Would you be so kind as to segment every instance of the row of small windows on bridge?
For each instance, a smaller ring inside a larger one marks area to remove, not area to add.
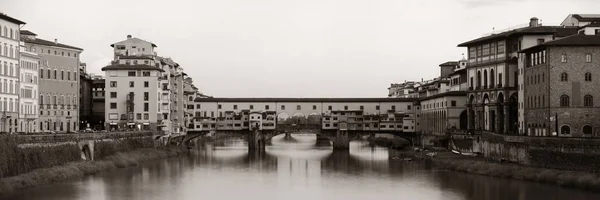
[[[590,125],[584,125],[581,130],[584,135],[591,135],[593,132],[593,127]],[[560,134],[565,135],[571,134],[571,127],[568,125],[562,125],[560,128]],[[532,129],[541,128],[547,128],[547,125],[545,124],[540,124],[530,123],[529,125],[528,123],[528,128]]]
[[[545,101],[545,97],[546,96],[543,95],[539,96],[533,96],[528,98],[526,103],[527,103],[528,108],[537,108],[544,107],[546,106]],[[570,97],[567,95],[562,95],[560,98],[560,107],[570,107],[571,105]],[[585,95],[584,98],[584,107],[593,107],[594,103],[593,102],[593,96],[591,95]]]
[[[300,110],[302,109],[301,105],[297,105],[296,108],[296,110]],[[201,109],[201,105],[200,104],[196,104],[196,109]],[[265,105],[265,110],[269,110],[270,108],[270,106],[269,105]],[[281,110],[285,110],[286,108],[286,106],[285,105],[281,105]],[[312,110],[317,110],[317,105],[313,105],[312,108]],[[380,106],[376,104],[375,108],[376,110],[380,110]],[[233,105],[233,109],[236,110],[238,109],[238,105]],[[409,110],[413,107],[411,105],[407,105],[407,109]],[[392,105],[390,109],[395,110],[396,108],[396,106]],[[249,105],[249,109],[254,109],[254,105]],[[361,105],[359,108],[360,110],[364,110],[364,106]],[[222,105],[220,103],[218,106],[218,109],[222,109]],[[332,106],[328,106],[328,110],[333,110],[333,108]],[[348,110],[349,108],[348,106],[344,106],[344,110]]]

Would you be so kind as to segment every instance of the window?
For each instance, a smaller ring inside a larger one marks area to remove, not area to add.
[[[149,101],[149,92],[144,92],[144,101]]]
[[[269,105],[265,105],[265,110],[269,110],[269,108],[270,110]]]
[[[537,39],[537,43],[538,45],[544,43],[545,41],[545,39]]]
[[[297,105],[297,110],[301,110],[301,106],[299,105]]]
[[[313,110],[317,110],[317,106],[315,105],[313,105]]]
[[[456,107],[456,102],[457,101],[453,100],[451,102],[451,107]]]
[[[584,106],[587,107],[593,107],[593,96],[589,95],[585,95],[584,98]]]
[[[110,81],[110,87],[117,87],[117,82],[115,81]]]
[[[412,106],[411,105],[407,105],[407,110],[411,110],[412,108]]]
[[[561,134],[566,134],[564,135],[569,134],[570,134],[570,127],[568,125],[564,125],[560,128]]]
[[[196,104],[196,109],[201,109],[201,104]],[[206,113],[206,111],[204,112]],[[206,114],[204,115],[206,116]]]
[[[592,126],[588,125],[584,125],[586,126],[583,126],[582,131],[584,135],[591,135],[593,133],[593,129]]]
[[[142,117],[141,113],[137,113],[136,116],[137,120],[141,120],[141,115]]]
[[[134,87],[134,81],[130,81],[129,83],[129,87],[132,88]]]
[[[591,63],[592,61],[592,55],[590,54],[586,54],[585,60],[586,58],[586,63]]]
[[[149,110],[149,103],[144,103],[144,112],[148,112]]]
[[[570,100],[569,96],[565,95],[562,95],[560,98],[560,106],[563,107],[569,107],[570,105]]]
[[[222,105],[220,103],[218,106],[218,109],[222,109]]]
[[[561,61],[562,63],[566,63],[567,61],[567,55],[566,54],[562,54],[561,57]]]
[[[585,73],[585,77],[584,75],[585,81],[592,81],[592,76],[590,72]]]
[[[566,72],[562,72],[564,73],[561,73],[560,78],[561,81],[568,81],[568,74]]]
[[[133,77],[136,76],[136,72],[134,71],[128,71],[128,75],[129,77]]]
[[[144,81],[144,87],[147,88],[149,87],[149,82],[148,81]]]
[[[348,106],[344,106],[344,110],[348,110]]]
[[[360,110],[364,110],[364,106],[361,105],[360,108]]]
[[[148,120],[149,118],[149,114],[148,113],[144,113],[144,120]]]
[[[254,106],[253,105],[249,105],[249,109],[252,109],[250,110],[254,109]]]
[[[393,104],[391,107],[391,110],[396,110],[396,108]]]
[[[376,110],[380,110],[380,106],[378,104],[376,107]]]
[[[117,103],[110,103],[110,109],[117,109]]]
[[[143,76],[150,76],[150,72],[148,71],[144,71],[143,74]]]
[[[328,106],[328,110],[332,111],[330,110],[332,110],[332,106],[330,106],[332,105]]]
[[[237,105],[233,105],[233,109],[236,110],[238,109],[238,106]]]
[[[64,71],[61,71],[61,80],[64,80]]]
[[[110,92],[110,98],[117,98],[117,92]]]
[[[281,110],[285,110],[285,105],[281,105]]]

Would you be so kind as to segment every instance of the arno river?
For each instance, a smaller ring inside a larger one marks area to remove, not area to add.
[[[304,134],[294,134],[292,140],[285,140],[281,137],[275,137],[265,153],[258,153],[249,154],[243,141],[239,140],[227,140],[198,146],[189,155],[144,164],[140,166],[101,173],[62,183],[37,187],[21,191],[1,198],[15,200],[63,200],[86,199],[94,200],[115,199],[151,200],[158,199],[194,200],[199,199],[250,199],[255,200],[286,199],[319,200],[384,199],[479,200],[570,199],[575,200],[600,199],[600,193],[596,193],[536,183],[501,179],[448,171],[436,170],[423,161],[403,161],[395,158],[395,152],[384,148],[370,146],[365,142],[351,142],[350,151],[333,151],[329,144],[316,144],[316,135]]]

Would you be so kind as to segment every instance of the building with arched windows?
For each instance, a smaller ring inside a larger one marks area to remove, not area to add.
[[[524,109],[526,134],[532,136],[586,137],[600,136],[600,104],[597,99],[599,94],[600,82],[596,76],[600,76],[600,34],[600,23],[592,23],[578,29],[579,34],[543,43],[520,51],[524,56],[523,64],[525,68],[524,73],[525,80],[524,84],[525,100]]]

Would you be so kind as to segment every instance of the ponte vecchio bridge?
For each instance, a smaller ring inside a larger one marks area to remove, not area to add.
[[[315,133],[319,139],[327,139],[333,142],[333,147],[337,149],[348,149],[350,141],[365,135],[371,135],[375,133],[390,133],[404,138],[412,142],[415,137],[415,127],[414,104],[417,99],[379,98],[200,98],[195,100],[194,119],[189,125],[188,134],[181,141],[188,141],[197,137],[238,137],[246,139],[250,149],[264,150],[265,143],[274,136],[281,134],[289,134],[295,132],[304,132]]]

